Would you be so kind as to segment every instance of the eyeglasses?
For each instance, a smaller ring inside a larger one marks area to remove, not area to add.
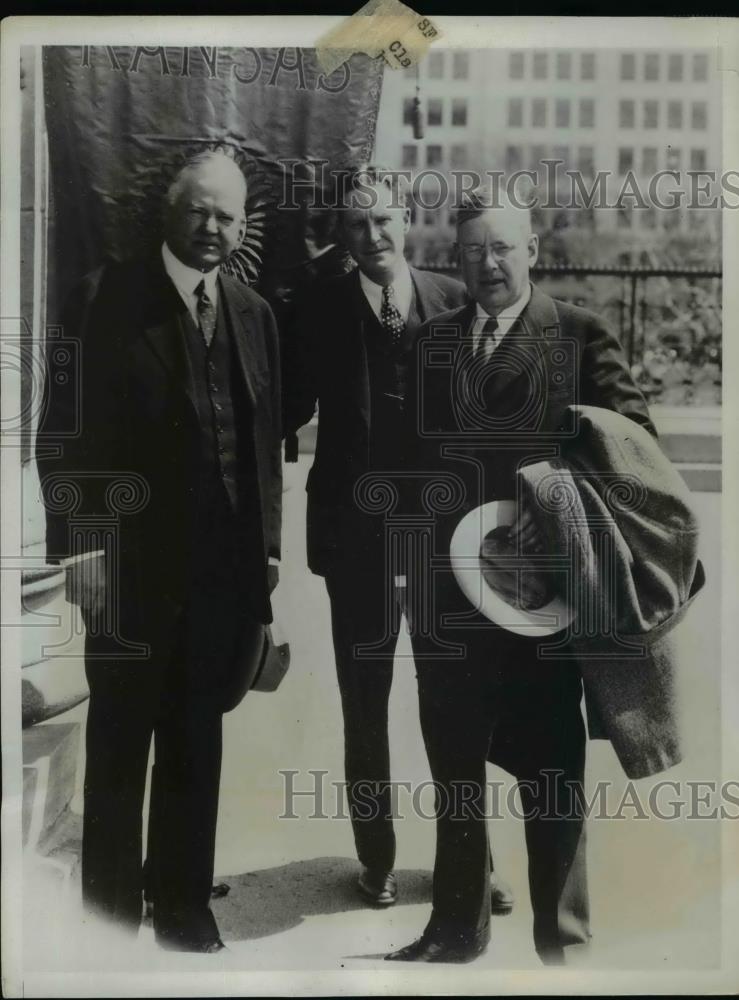
[[[463,244],[455,243],[455,249],[471,262],[479,262],[487,255],[491,253],[498,260],[504,259],[514,248],[512,246],[500,243],[496,243],[492,245],[488,244],[467,243]]]

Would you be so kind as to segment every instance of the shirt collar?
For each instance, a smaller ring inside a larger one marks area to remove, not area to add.
[[[522,294],[511,306],[507,307],[496,317],[498,324],[498,328],[496,333],[499,341],[507,333],[524,310],[528,304],[531,297],[531,284],[527,283],[525,290]],[[480,304],[476,302],[476,318],[480,320],[484,321],[490,318],[490,314],[486,312]]]
[[[176,257],[165,242],[162,246],[161,252],[165,270],[180,294],[186,299],[195,296],[195,290],[201,281],[205,281],[205,290],[211,301],[215,302],[216,286],[219,270],[218,266],[205,273],[186,265]]]
[[[394,293],[395,304],[404,320],[408,319],[413,292],[412,280],[407,261],[403,258],[397,273],[393,279],[392,286]],[[363,271],[359,268],[359,278],[361,287],[367,299],[375,314],[379,317],[381,308],[383,286],[376,283],[366,276]]]

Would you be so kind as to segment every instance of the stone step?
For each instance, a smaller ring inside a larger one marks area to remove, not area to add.
[[[23,844],[34,850],[42,850],[56,824],[68,809],[74,795],[76,785],[80,727],[78,723],[39,724],[23,731],[23,795],[22,822]]]

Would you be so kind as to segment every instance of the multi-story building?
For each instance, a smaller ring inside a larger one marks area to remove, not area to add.
[[[417,174],[431,167],[448,176],[455,170],[538,170],[540,178],[545,177],[544,159],[563,160],[558,182],[559,200],[565,200],[574,183],[563,170],[579,171],[588,190],[599,170],[607,172],[608,204],[615,203],[631,170],[643,193],[648,194],[649,182],[659,171],[682,171],[681,186],[687,190],[692,183],[685,170],[721,170],[721,94],[715,54],[707,50],[654,51],[642,50],[447,50],[433,48],[421,65],[402,72],[386,70],[377,131],[376,160],[391,167],[405,167]],[[649,244],[650,236],[664,228],[686,231],[719,222],[719,212],[678,209],[667,211],[636,207],[636,199],[623,197],[619,208],[575,211],[576,221],[602,230],[631,231],[640,243]],[[414,212],[414,231],[448,235],[455,215],[448,206]],[[414,139],[413,100],[418,90],[425,121],[423,139]],[[660,181],[659,196],[668,204],[677,181],[669,176]]]

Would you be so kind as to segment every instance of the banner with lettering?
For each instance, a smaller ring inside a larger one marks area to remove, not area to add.
[[[248,236],[230,264],[234,272],[273,301],[281,297],[302,269],[327,249],[328,234],[314,221],[322,216],[311,209],[314,181],[325,179],[325,172],[371,159],[382,78],[382,61],[355,54],[327,77],[320,70],[313,49],[120,46],[56,46],[43,48],[44,82],[50,170],[49,250],[50,298],[48,316],[51,323],[73,283],[106,258],[119,260],[149,252],[161,241],[161,208],[166,187],[184,158],[202,149],[229,146],[248,178]]]

